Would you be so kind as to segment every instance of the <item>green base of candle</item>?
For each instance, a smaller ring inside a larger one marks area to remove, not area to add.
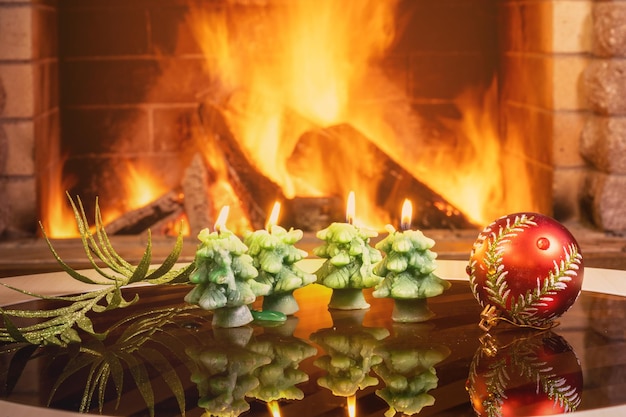
[[[243,326],[253,321],[253,317],[247,305],[244,305],[236,307],[222,307],[214,310],[212,324],[215,327],[231,328]]]
[[[395,322],[405,323],[422,322],[429,320],[435,315],[429,308],[427,302],[427,298],[417,298],[415,299],[394,299],[394,306],[392,314],[392,320]]]
[[[264,311],[276,311],[282,313],[286,315],[292,315],[298,311],[299,311],[299,306],[292,292],[288,292],[290,293],[275,294],[264,296],[263,300],[262,307]]]
[[[368,309],[370,306],[365,299],[361,289],[355,289],[349,288],[347,289],[333,289],[330,301],[328,306],[330,309],[351,310]]]

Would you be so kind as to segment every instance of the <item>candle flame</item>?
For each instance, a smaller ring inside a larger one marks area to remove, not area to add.
[[[405,199],[402,207],[401,222],[401,228],[402,230],[406,230],[410,229],[412,220],[412,204],[410,200],[406,199]]]
[[[350,191],[347,201],[346,216],[346,220],[349,224],[353,224],[355,216],[355,195],[354,191]]]
[[[277,401],[271,401],[267,403],[268,408],[272,416],[273,417],[281,417],[280,407]]]
[[[266,230],[269,230],[272,226],[277,224],[281,208],[281,206],[280,202],[275,202],[273,208],[269,217],[266,223]]]
[[[214,228],[216,232],[220,233],[222,229],[226,229],[226,223],[228,216],[230,208],[227,204],[226,206],[223,206],[221,210],[215,223],[215,224]]]
[[[356,396],[354,395],[350,395],[352,396],[347,397],[347,403],[348,413],[349,417],[356,417]]]

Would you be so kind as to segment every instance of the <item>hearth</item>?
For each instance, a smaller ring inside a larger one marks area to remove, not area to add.
[[[620,233],[626,228],[621,202],[624,164],[620,157],[622,100],[613,87],[623,85],[620,73],[626,40],[616,29],[626,8],[618,3],[583,1],[522,2],[513,0],[437,1],[356,2],[338,9],[330,2],[141,0],[133,2],[94,0],[51,0],[0,5],[0,200],[0,235],[5,238],[37,235],[39,218],[54,237],[70,236],[66,191],[80,196],[90,214],[97,197],[108,222],[132,212],[141,216],[160,215],[150,226],[167,234],[183,215],[194,225],[210,223],[222,204],[234,205],[241,228],[258,226],[275,195],[287,201],[285,222],[313,230],[343,215],[344,196],[357,189],[357,215],[374,227],[397,222],[402,198],[427,199],[413,204],[443,215],[443,221],[418,223],[419,228],[473,228],[509,211],[531,210],[553,215],[558,219],[591,222],[602,230]],[[257,178],[252,187],[236,183],[238,162],[223,149],[228,134]],[[207,108],[211,110],[224,124],[207,124]],[[350,167],[346,172],[333,171],[338,165]],[[311,144],[324,143],[321,152]]]

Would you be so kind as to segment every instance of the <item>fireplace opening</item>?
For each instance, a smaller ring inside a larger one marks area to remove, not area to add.
[[[514,1],[476,0],[362,2],[242,0],[198,1],[165,0],[132,2],[60,0],[46,5],[31,5],[29,10],[44,33],[33,33],[33,44],[44,50],[35,64],[40,71],[41,89],[50,96],[34,116],[33,167],[34,206],[7,213],[4,235],[36,233],[39,218],[52,238],[76,235],[65,192],[80,197],[90,215],[97,199],[108,227],[115,233],[138,233],[148,227],[159,233],[174,233],[183,218],[190,234],[210,225],[223,205],[231,205],[230,229],[261,228],[275,200],[283,201],[283,224],[314,231],[333,221],[343,221],[347,192],[355,190],[358,222],[380,230],[387,223],[398,225],[402,201],[408,197],[415,207],[414,226],[422,228],[475,228],[513,211],[534,211],[554,215],[559,219],[580,218],[581,187],[588,167],[579,151],[578,140],[588,112],[579,96],[579,84],[586,60],[573,54],[587,55],[590,2],[577,2],[574,8]],[[576,31],[577,44],[561,32],[565,29]]]

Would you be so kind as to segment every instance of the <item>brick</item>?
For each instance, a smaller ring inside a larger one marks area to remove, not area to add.
[[[552,1],[552,29],[551,33],[552,41],[552,51],[558,53],[583,53],[591,51],[592,47],[592,29],[590,24],[592,17],[592,1]]]
[[[581,134],[587,118],[586,112],[556,112],[552,114],[553,123],[552,144],[553,165],[557,168],[566,168],[579,167],[585,164],[580,152],[580,142]]]
[[[173,59],[133,59],[70,61],[61,64],[61,83],[64,94],[62,99],[65,106],[134,104],[145,103],[188,103],[197,101],[197,94],[209,85],[203,59],[171,58]]]
[[[502,116],[501,120],[502,140],[503,148],[511,152],[515,152],[520,158],[531,160],[544,165],[551,165],[553,157],[550,145],[553,133],[553,121],[551,113],[536,108],[508,103],[501,107]]]
[[[4,129],[4,124],[0,122],[0,176],[5,175],[8,157],[8,146],[9,148],[8,139],[6,133]],[[1,202],[5,200],[0,200]]]
[[[582,133],[581,148],[581,152],[584,157],[591,162],[596,169],[607,173],[626,174],[626,117],[610,117],[596,116],[589,118]]]
[[[556,55],[552,57],[553,63],[552,106],[551,108],[557,110],[579,110],[587,108],[585,90],[584,85],[580,82],[586,69],[589,64],[589,59],[582,55]]]
[[[499,36],[500,48],[504,51],[513,52],[548,52],[552,50],[552,37],[550,31],[543,30],[551,25],[551,2],[502,2],[500,6],[499,11],[502,20],[502,24]]]
[[[590,62],[584,73],[584,85],[589,105],[592,110],[597,113],[603,115],[626,115],[626,60],[610,59],[595,59]]]
[[[3,117],[12,118],[24,118],[33,117],[35,110],[35,91],[33,83],[33,78],[34,64],[0,64],[0,77],[3,81],[6,96]]]
[[[551,109],[553,106],[553,84],[552,73],[553,61],[551,57],[536,55],[526,55],[508,54],[503,57],[501,72],[502,76],[500,82],[502,87],[501,95],[505,101],[512,101],[528,105],[545,109]]]
[[[188,7],[178,6],[180,7],[170,7],[152,8],[149,10],[150,18],[150,39],[153,49],[167,55],[196,54],[201,54],[202,51],[193,33],[192,29],[186,20],[186,15],[188,11]]]
[[[34,113],[37,115],[51,111],[59,106],[59,83],[58,62],[55,60],[37,61],[33,66],[33,81],[34,85],[33,90],[37,92],[34,101]]]
[[[158,108],[153,110],[153,114],[154,152],[186,152],[194,146],[194,138],[200,122],[198,114],[198,106],[191,107],[171,108]]]
[[[595,2],[593,6],[593,53],[599,56],[606,57],[619,56],[626,57],[626,27],[623,23],[626,19],[626,3],[622,2]]]
[[[35,7],[33,10],[32,28],[33,33],[32,56],[36,59],[57,59],[58,55],[58,17],[56,8],[46,7]]]
[[[0,76],[0,118],[3,114],[6,106],[6,94],[7,96],[6,89],[4,88],[4,84],[1,74]]]
[[[60,117],[58,109],[54,111],[51,111],[34,119],[35,139],[35,164],[40,183],[48,183],[51,179],[47,172],[60,162]]]
[[[581,219],[582,215],[580,208],[581,191],[584,183],[587,170],[583,167],[567,167],[565,168],[555,168],[552,177],[553,200],[552,205],[554,218],[559,221],[563,221]]]
[[[440,0],[436,1],[422,1],[400,2],[398,14],[401,25],[405,30],[397,32],[396,49],[402,51],[437,52],[441,53],[462,51],[467,52],[483,51],[487,48],[495,48],[497,38],[496,29],[497,14],[494,2],[487,0],[479,0],[471,2],[455,0]]]
[[[0,7],[0,38],[2,41],[2,48],[0,48],[0,60],[26,60],[32,58],[32,45],[33,41],[32,26],[32,6],[25,4],[14,7]]]
[[[552,187],[553,180],[551,167],[519,157],[517,153],[506,148],[500,157],[501,165],[506,167],[502,175],[502,181],[501,196],[502,204],[496,211],[506,212],[527,211],[532,211],[552,215],[553,192]]]
[[[35,174],[34,157],[34,125],[33,121],[23,121],[21,122],[8,122],[4,123],[4,129],[8,138],[7,145],[7,158],[5,170],[5,174],[9,176],[32,176]]]
[[[414,54],[409,57],[409,96],[414,99],[436,99],[440,100],[453,99],[470,87],[489,86],[497,67],[497,62],[493,56],[487,55],[451,53],[447,54]]]
[[[4,217],[5,227],[4,234],[10,237],[33,236],[36,231],[37,219],[36,182],[34,177],[19,177],[0,180],[0,194],[3,198],[3,213],[0,212],[0,216]],[[0,232],[2,227],[0,220]]]
[[[63,89],[62,104],[66,106],[98,105],[133,104],[144,102],[151,86],[159,77],[159,66],[156,60],[119,59],[121,60],[96,60],[64,62],[60,64],[61,82],[61,88]]]
[[[141,108],[122,108],[67,108],[61,113],[63,129],[63,150],[74,156],[82,156],[97,153],[116,154],[120,155],[131,153],[151,152],[148,118],[147,112]]]
[[[586,180],[583,189],[583,203],[585,211],[590,214],[591,219],[596,226],[603,230],[619,233],[626,231],[626,206],[624,203],[624,191],[626,188],[626,175],[618,174],[608,174],[598,171],[592,170]]]
[[[90,57],[132,55],[144,55],[149,53],[147,16],[145,10],[133,8],[111,8],[102,9],[85,9],[65,10],[60,16],[59,36],[60,42],[60,52],[63,57]]]

